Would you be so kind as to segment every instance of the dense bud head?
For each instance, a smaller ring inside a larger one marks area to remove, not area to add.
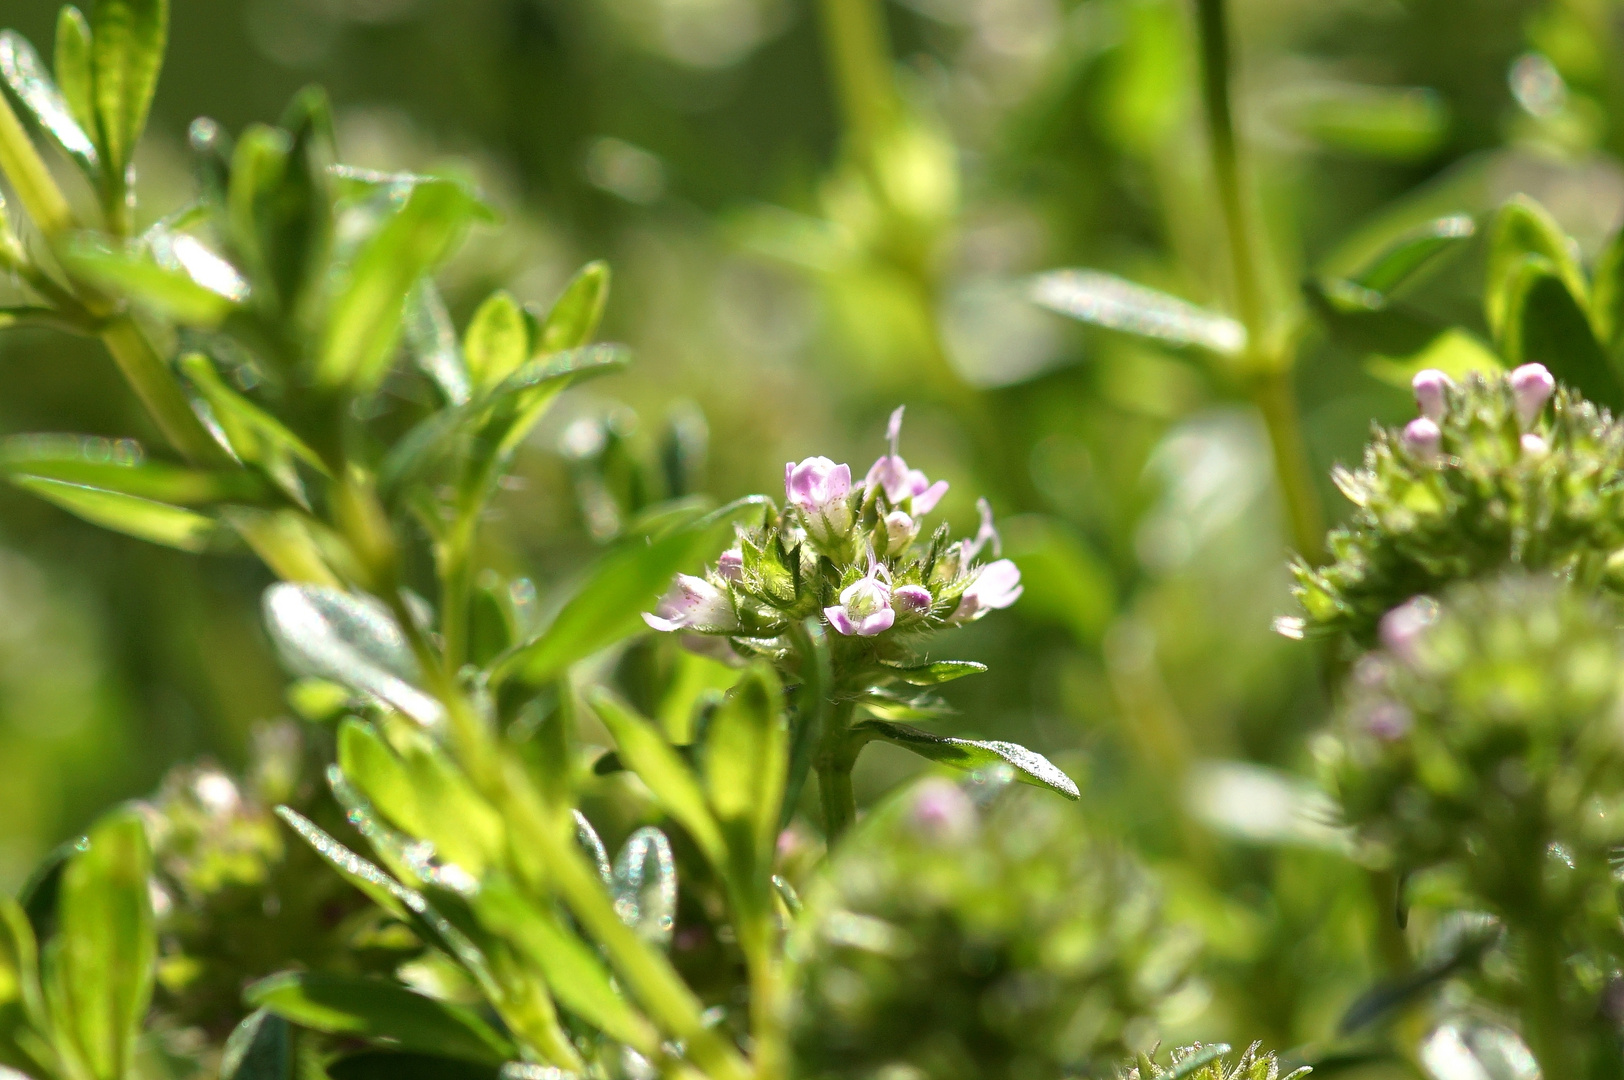
[[[1348,523],[1328,536],[1329,562],[1319,567],[1297,564],[1295,593],[1302,609],[1304,635],[1346,634],[1357,645],[1371,644],[1381,617],[1417,594],[1437,595],[1454,582],[1479,578],[1512,567],[1554,571],[1616,591],[1624,579],[1609,569],[1609,559],[1624,548],[1624,464],[1624,428],[1607,413],[1562,387],[1528,427],[1522,420],[1522,403],[1509,377],[1473,377],[1449,393],[1450,407],[1434,424],[1439,440],[1412,437],[1423,421],[1414,421],[1402,436],[1385,429],[1374,434],[1358,471],[1339,469],[1332,476],[1354,508]],[[1523,377],[1531,386],[1541,382],[1537,372]]]
[[[1106,1076],[1124,1055],[1154,1042],[1158,1022],[1184,984],[1195,937],[1164,922],[1155,885],[1144,870],[1120,850],[1093,837],[1082,808],[1024,787],[1006,791],[982,809],[947,780],[932,778],[877,809],[840,845],[796,929],[791,951],[800,957],[790,1020],[794,1076],[835,1080],[907,1076],[944,1080],[1028,1080],[1035,1077]],[[1076,1021],[1086,1002],[1088,1023]]]

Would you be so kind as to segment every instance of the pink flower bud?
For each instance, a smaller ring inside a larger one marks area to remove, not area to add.
[[[919,531],[919,524],[913,517],[901,510],[893,510],[884,517],[882,524],[886,552],[892,555],[901,554],[917,536]]]
[[[1416,374],[1412,380],[1412,387],[1418,407],[1423,417],[1436,422],[1443,418],[1447,405],[1447,391],[1453,387],[1453,382],[1445,373],[1436,369],[1426,369]]]
[[[975,804],[958,786],[945,778],[931,777],[920,782],[912,794],[908,817],[909,826],[920,838],[936,844],[952,844],[968,839],[975,831],[978,823]]]
[[[689,575],[679,575],[670,589],[657,605],[654,613],[644,613],[642,617],[651,628],[664,632],[692,629],[716,632],[727,632],[738,629],[737,617],[730,598],[726,592],[705,579]]]
[[[928,612],[933,605],[933,599],[928,589],[919,585],[904,585],[894,589],[891,595],[892,606],[900,613],[906,615]]]
[[[1415,456],[1426,461],[1435,460],[1441,453],[1441,430],[1433,420],[1426,417],[1422,417],[1411,421],[1403,430],[1402,440],[1406,448]]]
[[[743,573],[743,558],[742,547],[735,546],[726,550],[717,557],[717,575],[729,582],[736,582],[742,579]]]
[[[825,546],[838,542],[850,530],[853,520],[851,508],[848,501],[851,489],[851,474],[848,464],[836,464],[830,459],[820,456],[805,459],[799,463],[786,463],[785,472],[786,499],[789,505],[801,511],[805,518],[807,529],[813,540]]]
[[[1530,432],[1522,435],[1520,439],[1521,449],[1526,457],[1537,460],[1548,455],[1550,451],[1549,446],[1545,439],[1538,435]]]
[[[1520,425],[1526,428],[1536,419],[1555,391],[1555,380],[1543,364],[1531,363],[1516,368],[1509,376],[1509,382],[1513,392],[1516,410]]]
[[[877,488],[883,490],[888,501],[895,507],[907,499],[913,516],[918,517],[930,512],[949,488],[945,480],[932,484],[921,470],[909,468],[899,453],[900,428],[905,406],[900,406],[892,413],[888,426],[889,453],[876,460],[865,477],[865,489],[871,492]]]
[[[1405,661],[1413,659],[1416,645],[1429,627],[1436,622],[1438,615],[1438,605],[1431,597],[1417,596],[1386,613],[1380,622],[1378,632],[1383,643],[1392,654]]]

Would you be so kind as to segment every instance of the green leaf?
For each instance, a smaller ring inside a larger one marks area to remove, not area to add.
[[[316,368],[317,381],[330,386],[349,384],[368,390],[380,380],[392,356],[401,325],[406,297],[420,279],[432,270],[454,249],[475,209],[475,202],[463,186],[450,181],[430,181],[415,186],[402,209],[391,215],[360,250],[333,303]]]
[[[910,666],[891,662],[882,662],[895,678],[912,685],[927,686],[951,681],[968,675],[982,673],[987,670],[986,665],[971,661],[940,661]]]
[[[902,724],[870,719],[856,725],[855,730],[908,749],[921,756],[961,769],[970,770],[1003,764],[1013,767],[1017,779],[1030,785],[1047,788],[1075,800],[1081,796],[1074,782],[1044,756],[1016,744],[1000,741],[981,741],[941,736]]]
[[[103,489],[26,475],[10,476],[12,483],[91,523],[140,539],[190,552],[201,552],[229,536],[217,520],[184,508]]]
[[[1425,88],[1343,84],[1326,84],[1289,96],[1286,122],[1300,134],[1331,150],[1394,161],[1411,161],[1431,154],[1448,132],[1449,113],[1448,105],[1435,91]]]
[[[325,1066],[325,1073],[333,1080],[500,1080],[501,1070],[493,1065],[429,1054],[369,1051],[345,1056]]]
[[[794,690],[792,728],[787,775],[779,825],[780,830],[788,827],[811,769],[815,751],[822,739],[830,711],[830,696],[834,685],[828,634],[816,615],[791,626],[790,635],[799,663],[799,687]]]
[[[325,462],[301,439],[276,418],[226,384],[208,357],[200,353],[187,353],[180,358],[179,367],[192,385],[207,402],[239,455],[269,468],[274,468],[279,455],[284,454],[297,458],[324,475],[330,475]]]
[[[1390,294],[1445,253],[1458,250],[1475,235],[1475,223],[1469,215],[1457,214],[1434,219],[1402,234],[1349,280],[1357,286],[1385,295]]]
[[[10,970],[13,981],[13,997],[20,1002],[22,1012],[32,1026],[41,1031],[48,1030],[49,1022],[44,995],[39,979],[38,937],[21,902],[0,894],[0,967]]]
[[[1038,304],[1079,321],[1180,346],[1197,347],[1225,356],[1238,355],[1246,346],[1246,330],[1238,321],[1199,307],[1181,299],[1104,272],[1092,270],[1059,270],[1037,275],[1031,282],[1031,298]]]
[[[595,261],[582,268],[565,288],[541,325],[533,355],[543,356],[550,353],[584,347],[595,334],[607,300],[610,278],[609,266],[601,261]]]
[[[261,1009],[249,1014],[232,1032],[225,1044],[219,1071],[220,1080],[293,1080],[294,1065],[289,1026],[283,1018]]]
[[[598,688],[589,692],[588,701],[615,741],[621,761],[639,776],[666,812],[687,831],[714,866],[724,867],[726,850],[720,829],[698,780],[683,759],[651,722],[641,716],[629,705],[606,689]]]
[[[91,63],[93,71],[94,101],[108,173],[121,178],[143,131],[162,65],[168,26],[168,0],[96,0],[91,13]]]
[[[273,495],[264,483],[247,471],[202,470],[140,459],[139,447],[90,437],[29,435],[0,439],[0,472],[10,478],[34,478],[90,487],[179,506],[208,506],[231,502],[252,504],[268,501]]]
[[[449,315],[438,290],[431,279],[423,278],[408,297],[405,315],[405,336],[408,349],[420,369],[434,380],[450,405],[464,405],[470,398],[470,376]]]
[[[490,394],[491,417],[480,440],[482,444],[488,440],[494,447],[494,460],[504,461],[524,438],[559,393],[579,379],[613,373],[629,364],[631,352],[622,345],[599,344],[554,353],[528,362],[505,378]]]
[[[64,873],[59,904],[59,931],[46,953],[45,978],[52,1025],[59,1041],[69,1043],[95,1080],[125,1080],[152,994],[157,948],[148,882],[153,867],[142,818],[131,809],[111,814],[91,830],[87,849],[73,858]]]
[[[406,773],[415,791],[423,831],[417,834],[432,841],[441,856],[456,863],[476,878],[481,877],[487,866],[501,855],[506,835],[502,819],[437,745],[424,736],[414,739],[408,738],[401,755]]]
[[[777,676],[765,663],[754,664],[723,700],[712,715],[704,736],[703,779],[710,805],[727,838],[734,885],[758,884],[761,899],[765,899],[782,805],[789,750],[789,733],[785,722],[783,695]]]
[[[647,1055],[658,1051],[659,1034],[645,1018],[618,993],[597,952],[564,926],[557,913],[528,901],[504,881],[498,880],[485,885],[473,900],[480,921],[492,933],[506,939],[537,968],[561,1005],[613,1038]]]
[[[275,811],[315,852],[344,878],[386,911],[405,922],[410,922],[425,909],[426,903],[420,895],[402,885],[376,865],[353,852],[299,813],[286,806],[278,806]]]
[[[1229,1053],[1231,1047],[1224,1043],[1215,1043],[1204,1046],[1181,1059],[1164,1074],[1162,1080],[1183,1080],[1194,1075],[1198,1070]]]
[[[267,170],[256,186],[253,213],[259,253],[267,279],[259,287],[274,294],[283,312],[297,318],[305,314],[307,292],[320,282],[327,269],[334,222],[333,185],[327,171],[336,153],[330,105],[324,90],[313,85],[298,92],[281,120],[288,137],[264,163]]]
[[[378,810],[399,828],[415,836],[427,836],[425,821],[416,790],[404,765],[372,725],[350,717],[342,722],[338,732],[338,763],[345,777],[357,786]]]
[[[258,981],[244,990],[244,1000],[312,1030],[375,1040],[408,1051],[440,1054],[495,1065],[517,1056],[516,1048],[469,1009],[439,1001],[382,978],[306,972],[287,972]]]
[[[483,390],[495,387],[525,363],[530,354],[529,331],[520,308],[507,291],[497,291],[487,298],[476,311],[469,325],[463,345],[463,350],[469,370],[477,386]]]
[[[1624,343],[1624,228],[1620,228],[1597,259],[1593,280],[1590,313],[1596,337],[1617,361],[1620,345]]]
[[[1068,627],[1078,642],[1091,646],[1099,641],[1116,610],[1114,577],[1103,559],[1071,526],[1056,518],[1033,513],[1007,519],[1000,524],[1005,555],[1016,563],[1027,586],[1022,599],[1022,618],[1047,619]]]
[[[266,590],[263,605],[267,627],[285,663],[297,674],[331,680],[381,700],[424,726],[434,726],[444,717],[441,703],[414,685],[420,671],[399,625],[378,600],[322,586],[279,583]]]
[[[1308,279],[1302,288],[1310,307],[1333,341],[1352,352],[1364,354],[1372,353],[1390,357],[1407,357],[1428,347],[1446,328],[1444,323],[1388,299],[1381,293],[1345,281],[1333,280],[1322,282]]]
[[[41,127],[78,165],[93,185],[101,183],[101,165],[98,152],[90,136],[76,117],[74,108],[47,72],[32,44],[13,30],[0,31],[0,76]],[[72,8],[64,8],[64,22],[69,21],[66,14]]]
[[[78,8],[66,3],[59,11],[55,35],[53,65],[56,82],[74,120],[87,138],[97,130],[91,54],[92,48],[90,24]]]
[[[1555,378],[1595,402],[1615,411],[1624,405],[1624,389],[1601,344],[1595,338],[1587,313],[1546,258],[1538,255],[1521,256],[1503,278],[1502,298],[1505,306],[1500,339],[1501,351],[1510,366],[1535,362],[1544,364]]]
[[[1485,310],[1489,326],[1497,338],[1503,337],[1506,324],[1512,313],[1512,303],[1518,290],[1512,279],[1526,275],[1525,259],[1535,255],[1548,263],[1547,271],[1565,285],[1575,304],[1584,311],[1589,303],[1588,286],[1578,260],[1578,248],[1542,206],[1526,195],[1517,194],[1501,207],[1494,221],[1485,275]]]
[[[218,279],[211,280],[227,291],[220,291],[197,280],[180,264],[166,265],[159,262],[151,249],[144,245],[120,244],[95,234],[79,234],[71,239],[62,253],[62,260],[68,269],[104,290],[150,307],[182,324],[203,328],[214,328],[237,308],[240,296],[231,294],[229,286]]]
[[[706,518],[650,540],[638,538],[618,546],[602,558],[543,633],[499,661],[492,680],[517,677],[532,685],[543,685],[577,661],[646,628],[640,616],[651,608],[676,573],[715,549],[720,531],[717,521]]]

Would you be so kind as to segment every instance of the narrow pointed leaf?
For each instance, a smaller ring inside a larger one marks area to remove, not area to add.
[[[1566,287],[1574,302],[1582,310],[1587,308],[1589,300],[1588,284],[1578,260],[1578,248],[1543,207],[1527,195],[1515,195],[1501,207],[1494,222],[1485,274],[1485,311],[1491,330],[1498,336],[1503,335],[1505,325],[1512,312],[1512,302],[1516,289],[1510,286],[1510,278],[1526,274],[1525,260],[1531,256],[1544,260],[1550,272]]]
[[[299,1025],[330,1034],[363,1037],[405,1050],[446,1055],[495,1065],[518,1055],[511,1043],[468,1009],[436,1000],[385,979],[309,972],[288,972],[257,981],[244,991],[244,1000]]]
[[[935,685],[958,679],[968,675],[983,673],[987,670],[986,665],[971,661],[939,661],[909,666],[893,663],[885,663],[895,677],[906,683],[921,686]]]
[[[341,723],[338,734],[338,764],[346,778],[355,785],[378,810],[399,828],[415,836],[425,836],[426,824],[410,774],[392,749],[370,724],[351,718]]]
[[[1304,283],[1303,290],[1310,307],[1333,342],[1352,352],[1393,357],[1408,357],[1428,347],[1447,327],[1443,322],[1388,299],[1378,292],[1342,281],[1309,281]]]
[[[105,166],[111,172],[121,176],[143,131],[162,65],[168,30],[168,0],[96,0],[91,13],[92,40],[91,45],[95,110],[101,131],[101,144],[107,160]]]
[[[308,845],[343,877],[382,908],[403,921],[411,922],[415,914],[420,914],[425,905],[421,896],[402,885],[375,864],[355,853],[306,818],[286,806],[277,806],[276,812]]]
[[[771,668],[759,663],[748,670],[717,708],[706,730],[703,763],[705,790],[715,815],[727,835],[735,873],[766,881],[778,828],[789,748],[789,734],[785,723],[782,689]],[[747,877],[737,877],[735,884],[743,885]]]
[[[326,463],[301,439],[277,419],[225,383],[208,357],[200,353],[190,353],[180,357],[179,366],[193,386],[215,412],[217,419],[232,437],[233,445],[245,458],[269,465],[277,450],[290,454],[324,475],[329,473]],[[238,441],[254,443],[252,447],[237,446]]]
[[[298,674],[331,680],[377,698],[427,727],[436,724],[444,715],[439,702],[413,684],[418,675],[417,663],[397,622],[374,598],[354,596],[328,587],[284,583],[271,586],[266,592],[263,605],[267,626],[286,664]]]
[[[33,115],[39,125],[78,165],[93,184],[99,184],[101,171],[99,154],[91,137],[80,123],[70,102],[49,75],[31,43],[12,30],[0,31],[0,76],[15,95]]]
[[[998,741],[981,741],[941,736],[902,724],[870,719],[857,724],[857,730],[908,749],[921,756],[958,768],[968,770],[1003,764],[1013,767],[1017,779],[1032,786],[1045,787],[1074,800],[1081,798],[1076,784],[1057,767],[1042,755],[1013,743]]]
[[[1448,251],[1458,250],[1476,234],[1475,223],[1469,215],[1457,214],[1432,220],[1404,234],[1373,259],[1351,279],[1356,285],[1383,295],[1389,294]]]
[[[470,376],[448,312],[438,290],[430,278],[423,278],[409,296],[405,314],[405,336],[408,349],[419,368],[433,379],[448,402],[455,406],[465,404],[470,398]]]
[[[681,757],[656,728],[621,699],[603,688],[589,693],[589,703],[615,740],[621,760],[644,782],[666,812],[687,831],[714,865],[723,866],[725,850],[721,832],[698,780]]]
[[[87,848],[70,861],[64,873],[59,904],[59,927],[47,965],[48,996],[57,1037],[69,1040],[96,1080],[124,1080],[152,995],[157,948],[148,882],[153,866],[143,822],[134,811],[116,811],[90,831]]]
[[[294,1064],[289,1026],[285,1019],[261,1009],[253,1012],[234,1029],[226,1042],[219,1070],[220,1080],[293,1080]]]
[[[226,532],[216,519],[184,508],[100,488],[25,475],[13,475],[10,482],[89,522],[136,538],[190,552],[201,552],[226,538]]]
[[[1193,346],[1223,355],[1237,355],[1246,345],[1246,332],[1241,323],[1178,298],[1107,273],[1091,270],[1058,270],[1039,275],[1032,280],[1031,298],[1042,306],[1087,323],[1181,346]]]
[[[608,265],[597,260],[582,268],[567,286],[542,323],[534,351],[537,356],[584,347],[595,334],[607,300],[610,277]]]
[[[484,390],[498,385],[527,361],[530,354],[529,332],[519,306],[506,291],[497,291],[483,302],[472,317],[463,344],[463,351],[469,371],[478,386]]]
[[[71,436],[34,436],[0,439],[0,472],[12,479],[29,478],[63,482],[181,506],[199,507],[231,502],[250,504],[265,501],[272,496],[265,483],[243,470],[215,471],[189,468],[161,462],[139,460],[139,449],[132,452],[105,440]],[[114,449],[125,454],[122,461],[114,454]]]
[[[160,263],[146,247],[136,245],[118,246],[98,236],[82,234],[73,239],[62,253],[62,260],[69,269],[108,292],[148,306],[186,325],[204,328],[215,327],[238,306],[235,298],[201,284],[180,266],[167,266]]]
[[[473,213],[476,203],[462,186],[450,181],[432,181],[416,185],[402,208],[389,217],[361,249],[335,299],[321,347],[316,372],[318,380],[325,385],[351,384],[366,390],[379,382],[396,347],[407,297],[420,278],[434,269],[454,248]]]
[[[676,913],[677,885],[675,861],[669,841],[662,831],[652,826],[642,826],[629,836],[615,860],[610,878],[617,912],[625,923],[635,929],[644,940],[663,948],[670,946]]]
[[[95,112],[91,49],[91,32],[89,22],[77,7],[67,3],[60,9],[56,27],[53,63],[55,80],[69,111],[83,133],[93,142],[98,127]]]
[[[1536,362],[1544,364],[1558,381],[1573,388],[1589,399],[1616,411],[1624,404],[1624,385],[1595,335],[1586,311],[1545,257],[1530,254],[1517,260],[1502,280],[1501,298],[1504,308],[1500,339],[1501,351],[1510,366]]]

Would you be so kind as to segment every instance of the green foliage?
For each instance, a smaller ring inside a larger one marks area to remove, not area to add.
[[[930,778],[875,813],[839,852],[797,929],[797,996],[792,1029],[799,1076],[856,1077],[896,1068],[933,1077],[1008,1077],[1103,1072],[1129,1052],[1153,1045],[1157,1020],[1176,1005],[1191,959],[1191,937],[1164,921],[1155,886],[1131,857],[1090,834],[1077,812],[1057,800],[1016,790],[980,808],[962,788]]]

